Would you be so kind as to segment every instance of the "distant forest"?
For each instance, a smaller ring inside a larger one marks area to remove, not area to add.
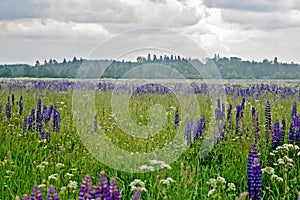
[[[0,77],[12,78],[19,77],[46,78],[74,78],[81,77],[82,73],[85,73],[84,78],[121,78],[129,71],[140,65],[147,64],[161,66],[168,66],[175,70],[185,78],[192,79],[201,79],[202,77],[198,70],[194,67],[193,63],[197,62],[202,69],[210,70],[215,63],[223,79],[300,79],[300,65],[293,63],[283,63],[278,61],[277,56],[272,60],[265,59],[261,62],[253,61],[245,61],[237,57],[219,57],[219,55],[215,55],[214,58],[208,58],[204,64],[199,61],[200,60],[171,55],[169,56],[158,56],[149,54],[146,57],[140,56],[135,61],[99,60],[93,60],[77,59],[75,56],[73,60],[68,61],[65,59],[60,63],[53,59],[43,61],[45,62],[36,61],[35,65],[22,64],[0,65]]]

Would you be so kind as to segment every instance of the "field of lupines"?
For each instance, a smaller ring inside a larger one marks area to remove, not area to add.
[[[185,96],[195,95],[199,105],[198,119],[182,120],[182,106],[173,92],[185,88],[179,83],[169,83],[172,90],[159,85],[147,84],[142,87],[135,87],[127,83],[117,82],[125,87],[133,87],[135,92],[130,99],[130,116],[138,125],[146,125],[150,122],[149,105],[160,104],[165,108],[167,119],[162,129],[149,140],[143,140],[128,135],[118,127],[111,105],[111,99],[117,81],[102,80],[96,84],[95,103],[96,114],[90,122],[82,121],[87,124],[87,135],[97,136],[97,130],[101,128],[115,145],[130,152],[151,152],[162,147],[173,139],[181,126],[185,131],[185,141],[189,148],[175,161],[169,165],[158,158],[140,166],[141,170],[146,169],[152,171],[143,173],[130,173],[107,167],[94,157],[83,143],[82,136],[78,135],[73,105],[73,92],[90,86],[88,82],[79,84],[69,80],[1,80],[0,117],[1,140],[0,153],[0,199],[141,199],[299,199],[300,183],[298,166],[300,158],[300,117],[297,107],[300,103],[300,86],[298,82],[271,83],[247,83],[226,84],[225,88],[226,98],[211,102],[207,85],[198,81],[190,85],[191,89],[183,91]],[[213,148],[205,157],[199,158],[199,151],[204,144],[206,136],[214,134]],[[211,123],[217,124],[215,132],[209,134]]]

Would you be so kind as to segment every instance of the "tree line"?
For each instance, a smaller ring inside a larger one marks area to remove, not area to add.
[[[155,54],[151,55],[150,52],[146,57],[138,56],[135,61],[115,60],[94,60],[78,59],[75,57],[71,60],[67,61],[65,58],[62,62],[58,62],[54,59],[46,60],[44,62],[36,61],[35,65],[22,64],[0,65],[0,77],[12,78],[17,77],[48,78],[75,78],[80,77],[83,73],[85,78],[121,78],[128,72],[140,65],[149,65],[166,66],[175,70],[185,78],[190,79],[199,79],[203,78],[200,72],[204,70],[210,70],[215,66],[218,70],[222,78],[227,79],[300,79],[300,65],[295,63],[287,63],[279,62],[277,56],[272,60],[265,59],[261,62],[255,61],[246,61],[236,57],[221,57],[217,54],[212,58],[207,58],[204,63],[196,59],[186,58],[176,55],[163,55],[158,56]],[[198,63],[195,68],[194,62]]]

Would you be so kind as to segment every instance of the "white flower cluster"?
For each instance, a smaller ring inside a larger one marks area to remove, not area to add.
[[[270,167],[266,166],[268,167],[263,168],[262,171],[263,173],[267,173],[267,174],[271,175],[271,179],[274,180],[278,181],[279,182],[283,183],[283,178],[278,176],[278,175],[275,174],[275,172],[274,168]]]
[[[136,191],[138,187],[139,188],[142,190],[140,191],[144,191],[147,192],[147,190],[145,186],[145,182],[143,182],[143,181],[139,179],[136,179],[132,182],[131,182],[129,186],[131,187],[131,191]]]
[[[145,171],[149,170],[147,171],[154,171],[155,169],[154,165],[155,166],[159,166],[160,168],[171,169],[171,166],[167,164],[163,161],[155,160],[149,160],[149,164],[142,165],[138,168],[141,170]]]
[[[169,184],[176,181],[170,177],[166,178],[168,179],[161,179],[160,182],[161,183],[168,186],[169,185],[171,185]]]
[[[231,191],[235,191],[236,189],[236,187],[234,183],[227,183],[225,178],[224,178],[220,176],[219,175],[216,179],[212,178],[211,177],[207,183],[211,187],[213,188],[208,192],[208,196],[212,196],[212,195],[216,194],[216,192],[219,187],[223,190]]]

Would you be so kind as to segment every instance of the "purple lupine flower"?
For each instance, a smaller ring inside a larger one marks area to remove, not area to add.
[[[137,188],[136,192],[133,194],[135,195],[133,195],[131,200],[140,200],[141,194],[141,188]]]
[[[94,115],[94,132],[96,132],[98,128],[98,120],[97,115]]]
[[[293,116],[291,125],[290,126],[289,141],[291,143],[296,143],[298,142],[297,139],[299,140],[299,127],[298,125],[299,121],[297,116]],[[298,134],[298,139],[297,137]]]
[[[282,119],[282,125],[280,129],[279,139],[281,143],[282,141],[283,143],[285,135],[286,123],[285,119]]]
[[[300,114],[297,118],[296,116],[296,123],[295,128],[296,126],[295,130],[296,140],[296,144],[299,144],[300,142]]]
[[[79,196],[79,200],[89,200],[93,199],[93,191],[92,180],[89,175],[85,175],[82,181],[82,183],[80,187]]]
[[[222,107],[221,116],[221,120],[225,120],[225,111],[226,113],[225,109],[225,105],[226,104],[222,103]]]
[[[33,131],[33,117],[31,114],[28,118],[27,123],[28,129],[29,131]]]
[[[47,121],[48,123],[51,119],[52,114],[53,110],[53,105],[50,105],[48,110],[47,113]]]
[[[16,104],[15,103],[15,97],[13,92],[12,94],[12,105]]]
[[[253,145],[248,156],[248,189],[250,197],[253,200],[260,200],[261,193],[261,189],[262,173],[260,163],[259,165],[258,154],[255,145]]]
[[[97,199],[103,200],[105,199],[109,199],[110,195],[111,197],[110,190],[107,178],[106,177],[104,172],[103,170],[100,174],[100,176],[98,181],[98,185],[97,185],[94,198]]]
[[[239,123],[241,116],[241,107],[242,106],[238,105],[236,107],[236,132],[237,136],[239,132]]]
[[[255,114],[253,122],[254,122],[254,132],[255,142],[257,145],[260,140],[260,129],[258,115],[258,111],[256,111]]]
[[[276,121],[273,126],[272,139],[272,145],[273,149],[276,149],[280,144],[280,125],[278,119],[276,119]]]
[[[60,200],[60,196],[59,198],[58,194],[55,189],[53,185],[50,185],[48,189],[47,196],[47,200]]]
[[[59,132],[60,132],[60,112],[55,109],[53,110],[54,114],[53,118],[54,116],[53,120],[54,118],[53,122],[53,125],[54,131]]]
[[[246,101],[245,97],[242,98],[241,106],[241,110],[244,110],[245,105],[245,101]]]
[[[293,125],[293,121],[290,125],[289,138],[289,143],[293,144],[295,139],[294,129]]]
[[[177,129],[179,122],[179,114],[178,109],[176,109],[175,114],[174,125],[174,129]]]
[[[43,108],[43,119],[46,123],[47,121],[47,105],[44,105]]]
[[[187,145],[191,146],[192,142],[191,139],[192,125],[190,121],[188,120],[186,123],[185,137],[187,144]]]
[[[255,107],[252,107],[252,120],[255,119],[255,115],[256,111]]]
[[[27,125],[27,118],[28,117],[24,116],[24,120],[22,126],[22,134],[24,135],[26,133]]]
[[[232,105],[230,104],[228,108],[227,115],[227,120],[230,120],[232,116]]]
[[[23,108],[24,109],[22,101],[20,101],[19,104],[19,115],[21,116],[23,112]]]
[[[10,121],[11,115],[11,106],[9,100],[6,105],[6,116],[8,121]]]
[[[271,108],[269,100],[268,100],[266,104],[265,111],[266,126],[266,130],[265,135],[266,133],[266,138],[267,144],[270,138],[270,135],[272,130],[271,125]]]
[[[203,125],[204,123],[203,118],[201,119],[196,121],[194,128],[194,142],[196,142],[199,138],[199,136],[202,137],[203,129]]]
[[[2,104],[0,104],[0,117],[2,120],[2,113],[3,109]]]
[[[121,198],[120,192],[119,190],[119,186],[117,184],[116,180],[113,178],[111,178],[110,183],[110,188],[111,200],[120,200]]]
[[[32,192],[31,200],[41,200],[45,199],[43,198],[43,194],[41,192],[40,188],[36,185],[35,185]]]
[[[297,107],[296,102],[293,103],[292,112],[292,117],[296,115],[297,113]]]

